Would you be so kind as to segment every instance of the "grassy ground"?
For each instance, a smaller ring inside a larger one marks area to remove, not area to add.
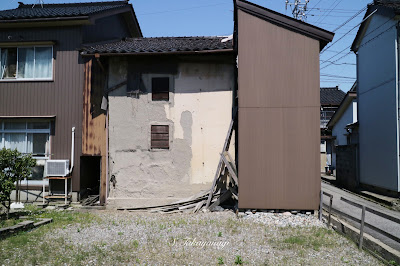
[[[357,265],[379,265],[378,261],[366,253],[357,249],[355,244],[331,230],[320,227],[305,227],[301,228],[287,227],[270,227],[245,219],[238,219],[231,212],[196,214],[198,215],[178,214],[172,215],[107,211],[88,213],[72,211],[50,211],[32,216],[53,218],[54,222],[27,233],[22,233],[0,241],[0,265],[35,265],[39,264],[52,265],[102,265],[153,264],[180,265],[184,264],[201,265],[239,265],[243,264],[254,265],[285,265],[289,264],[302,265],[340,265],[344,264]]]

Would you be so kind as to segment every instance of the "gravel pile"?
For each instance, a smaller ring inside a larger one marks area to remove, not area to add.
[[[271,226],[284,227],[288,226],[293,227],[322,227],[325,225],[320,221],[313,215],[309,214],[301,214],[303,213],[291,214],[290,212],[280,213],[272,213],[258,212],[253,214],[252,212],[247,212],[241,215],[244,217],[242,218],[251,220],[255,222],[261,223],[267,226]]]

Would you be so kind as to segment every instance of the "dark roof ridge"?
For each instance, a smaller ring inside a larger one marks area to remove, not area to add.
[[[315,39],[319,41],[321,50],[325,47],[327,43],[331,42],[335,34],[311,24],[298,20],[283,14],[267,8],[245,0],[234,0],[237,8],[242,11],[254,16],[270,22],[287,29],[307,36]]]
[[[52,7],[65,7],[84,6],[104,5],[110,5],[128,4],[128,0],[121,0],[117,1],[106,1],[86,2],[66,3],[48,3],[41,5],[43,4],[24,4],[23,2],[19,2],[19,7],[18,5],[17,9],[26,8],[41,8]],[[14,9],[9,9],[12,10]]]
[[[339,87],[337,86],[333,87],[320,87],[320,89],[334,89],[339,90]]]
[[[131,37],[123,38],[122,41],[126,41],[142,39],[207,39],[223,39],[229,37],[227,36],[165,36],[161,37]]]

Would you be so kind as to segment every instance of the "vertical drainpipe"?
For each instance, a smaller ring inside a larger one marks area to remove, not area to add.
[[[356,186],[359,187],[360,187],[360,131],[358,128],[358,136],[356,154]],[[358,52],[359,51],[355,52],[356,56],[356,89],[357,109],[357,122],[360,123],[359,118],[359,105],[360,107],[359,100],[359,93],[360,89],[359,88],[359,57]]]
[[[397,192],[400,192],[400,144],[399,133],[399,129],[400,101],[399,95],[400,81],[400,65],[399,67],[400,61],[400,48],[399,44],[400,36],[400,20],[398,23],[397,21],[396,32],[396,75],[397,79],[396,86],[396,99],[397,97],[396,105],[397,115],[396,113],[397,123],[397,170],[398,174],[397,179]]]

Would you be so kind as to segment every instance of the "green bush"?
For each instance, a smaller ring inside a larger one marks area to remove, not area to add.
[[[30,177],[32,173],[32,169],[36,164],[36,160],[30,155],[24,155],[16,150],[6,149],[4,148],[0,150],[0,202],[7,210],[7,217],[8,219],[9,210],[11,203],[11,192],[16,188],[14,182]]]

